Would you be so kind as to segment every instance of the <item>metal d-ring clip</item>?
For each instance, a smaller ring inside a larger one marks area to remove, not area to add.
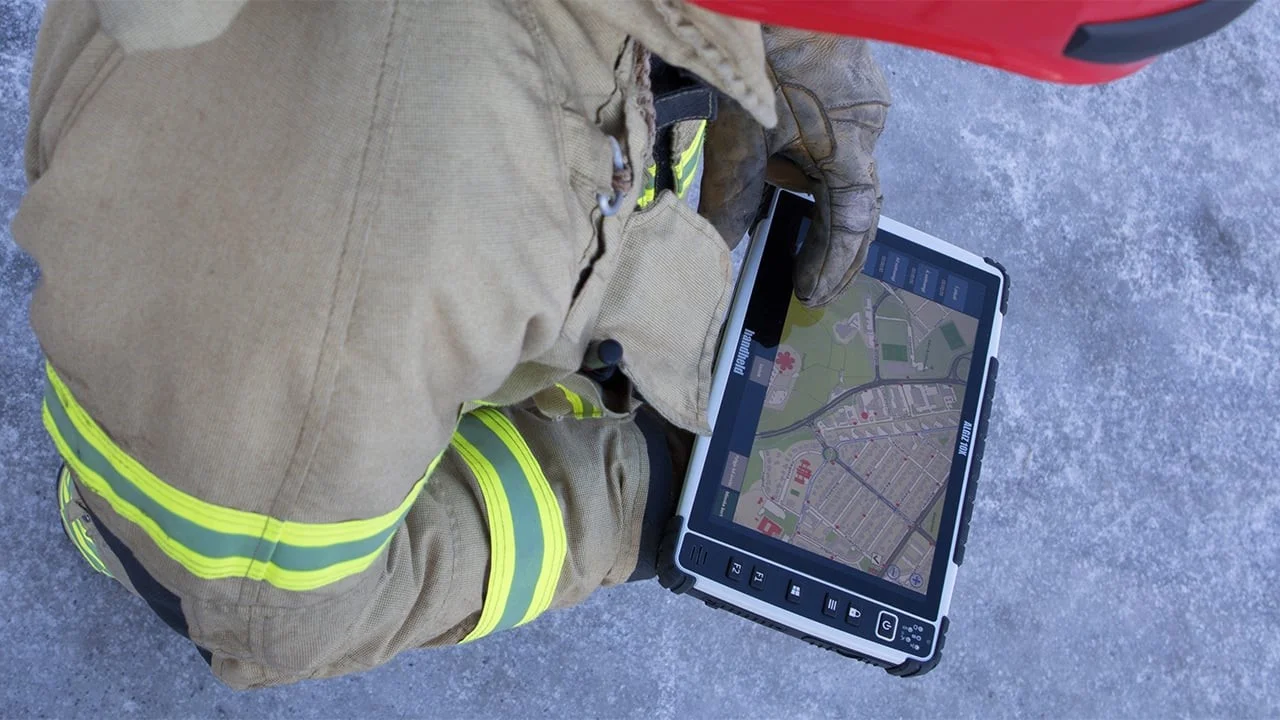
[[[597,193],[598,206],[602,214],[606,217],[610,217],[616,214],[621,209],[625,194],[621,189],[615,189],[612,198],[603,193]],[[621,147],[617,139],[612,136],[608,136],[612,151],[612,161],[615,174],[625,169],[625,163]]]

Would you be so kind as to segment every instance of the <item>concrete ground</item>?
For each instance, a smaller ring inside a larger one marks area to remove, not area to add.
[[[1111,86],[1078,89],[1041,84],[916,51],[880,48],[896,101],[879,153],[886,214],[1006,263],[1014,282],[994,418],[965,567],[959,576],[945,661],[921,679],[901,680],[647,585],[601,592],[580,608],[550,614],[529,627],[463,648],[409,653],[384,668],[353,677],[240,695],[217,684],[194,651],[140,604],[83,565],[58,528],[50,477],[58,462],[39,425],[40,357],[25,312],[38,270],[12,243],[7,226],[23,191],[20,157],[30,53],[41,10],[40,0],[2,0],[0,9],[0,312],[0,675],[0,717],[254,716],[927,717],[1280,717],[1280,400],[1280,2],[1262,2],[1227,32],[1171,55],[1140,75]]]

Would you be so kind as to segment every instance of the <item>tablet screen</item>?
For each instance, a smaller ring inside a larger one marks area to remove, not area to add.
[[[988,332],[979,327],[991,289],[964,276],[957,265],[884,232],[870,247],[865,267],[840,297],[824,308],[808,309],[793,296],[787,277],[785,296],[762,273],[751,302],[721,413],[732,410],[731,429],[711,452],[724,458],[703,470],[720,475],[709,515],[758,538],[767,538],[874,577],[912,594],[927,595],[932,575],[946,565],[934,565],[957,451],[972,431],[973,403],[966,403],[975,357],[984,358]],[[801,217],[793,231],[803,238],[809,220]],[[951,546],[949,536],[942,539],[943,553]],[[762,308],[765,302],[775,303],[771,314]]]

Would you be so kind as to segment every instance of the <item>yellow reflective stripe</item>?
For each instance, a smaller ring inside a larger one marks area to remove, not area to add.
[[[583,403],[582,399],[579,395],[562,384],[557,383],[556,387],[562,391],[571,407],[573,416],[579,418],[583,418]]]
[[[70,522],[71,536],[73,543],[84,559],[92,566],[93,562],[90,554],[87,548],[87,540],[84,536],[82,527],[78,520],[74,520]]]
[[[68,522],[69,534],[73,543],[84,559],[92,565],[92,561],[89,553],[86,547],[86,540],[83,535],[83,530],[78,520],[72,520]]]
[[[59,503],[60,509],[65,515],[65,510],[68,503],[72,501],[71,486],[71,477],[69,468],[64,464],[60,470],[58,486],[59,492]]]
[[[159,549],[194,575],[203,579],[244,578],[264,581],[281,589],[300,592],[314,590],[366,570],[382,553],[395,535],[390,536],[373,551],[361,557],[333,564],[318,570],[289,570],[268,562],[240,556],[214,558],[192,551],[168,536],[156,522],[132,504],[119,497],[97,473],[76,459],[74,454],[57,432],[47,406],[43,412],[44,423],[64,459],[71,465],[86,487],[102,497],[119,516],[139,526]],[[439,460],[439,456],[428,469],[427,476],[435,468]]]
[[[509,503],[496,469],[465,437],[455,431],[452,444],[475,477],[484,498],[490,534],[491,556],[490,568],[484,605],[477,625],[461,642],[466,643],[489,634],[495,629],[505,609],[510,592],[515,569],[514,560],[516,554],[513,525]]]
[[[683,152],[677,163],[673,173],[678,196],[683,198],[694,180],[705,141],[706,120],[700,120],[693,139],[688,147]]]
[[[684,197],[695,179],[705,143],[707,120],[699,120],[694,136],[689,145],[680,155],[672,167],[675,190],[678,197]],[[645,185],[637,204],[642,210],[655,200],[655,180],[657,169],[656,164],[648,167],[645,173]]]
[[[533,493],[543,534],[543,554],[541,568],[533,598],[525,614],[517,624],[524,624],[544,612],[551,604],[567,553],[567,534],[558,500],[531,450],[509,419],[495,411],[477,412],[477,417],[504,442],[517,460]]]
[[[267,582],[284,590],[307,591],[328,585],[367,569],[387,548],[403,517],[439,461],[438,455],[395,512],[400,514],[364,520],[317,524],[297,523],[205,503],[162,482],[114,445],[74,399],[50,366],[46,366],[49,384],[42,415],[46,428],[67,464],[75,471],[83,486],[103,498],[118,515],[139,526],[159,549],[198,578],[211,579],[243,577]]]
[[[683,171],[687,170],[694,161],[696,156],[702,151],[705,140],[705,134],[707,126],[707,120],[700,120],[693,139],[690,144],[681,155],[676,169]]]
[[[497,410],[481,409],[461,419],[451,444],[475,477],[485,503],[491,543],[491,562],[484,602],[477,624],[461,642],[469,642],[496,631],[524,624],[544,612],[552,602],[567,553],[567,534],[558,501],[532,451],[509,419]]]
[[[62,524],[67,535],[85,560],[90,564],[93,569],[110,577],[111,575],[98,555],[95,544],[85,531],[82,520],[78,518],[73,519],[68,517],[68,507],[72,501],[72,477],[68,467],[64,464],[59,471],[58,484],[59,513]]]
[[[81,521],[78,519],[72,522],[73,534],[77,546],[81,554],[94,570],[110,577],[111,575],[97,553],[96,546],[88,536]]]
[[[305,523],[281,520],[257,513],[239,510],[206,502],[165,483],[116,446],[76,401],[51,366],[47,366],[47,374],[61,404],[74,425],[87,441],[106,457],[117,470],[157,503],[176,515],[223,533],[258,536],[269,542],[308,547],[318,547],[359,540],[383,531],[398,521],[412,504],[425,480],[425,475],[397,508],[372,518],[328,523]]]
[[[655,185],[656,172],[657,170],[656,165],[650,165],[645,171],[645,182],[642,192],[637,201],[637,206],[642,209],[652,203],[656,196]]]
[[[585,400],[582,396],[561,383],[557,383],[556,387],[561,390],[571,407],[573,416],[578,419],[591,418],[598,418],[603,416],[602,410],[589,401]]]

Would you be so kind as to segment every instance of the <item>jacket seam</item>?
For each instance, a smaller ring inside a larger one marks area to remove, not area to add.
[[[186,598],[181,596],[191,641],[215,654],[212,668],[218,677],[223,677],[221,670],[228,658],[251,664],[266,669],[269,673],[286,675],[296,680],[301,673],[310,678],[328,666],[320,663],[314,667],[289,667],[265,662],[266,648],[262,647],[263,629],[268,622],[278,622],[281,615],[291,615],[299,613],[324,614],[328,608],[345,603],[355,593],[368,592],[371,584],[375,587],[385,571],[376,576],[370,574],[339,594],[317,603],[300,607],[262,603],[225,602],[198,598]],[[203,614],[209,611],[240,618],[245,631],[244,646],[246,654],[229,652],[207,634]],[[353,614],[346,623],[347,630],[359,617]],[[240,582],[247,583],[255,582],[241,577]],[[374,601],[371,593],[369,602]]]
[[[624,579],[632,574],[641,560],[639,556],[640,540],[643,533],[644,510],[647,504],[652,470],[649,463],[648,440],[635,422],[622,423],[622,435],[624,447],[628,443],[632,444],[631,454],[638,459],[637,468],[636,486],[630,495],[629,506],[624,509],[623,517],[631,517],[632,521],[626,541],[619,547],[609,574],[610,576],[621,567],[626,569],[626,574],[620,576]],[[637,555],[627,568],[628,556],[634,547]]]
[[[564,181],[560,184],[566,229],[570,224],[570,219],[575,217],[572,181],[573,175],[567,156],[564,120],[561,114],[564,110],[557,100],[556,86],[551,76],[551,64],[547,57],[548,38],[530,7],[528,0],[522,0],[512,5],[528,33],[538,60],[536,64],[542,84],[542,94],[541,101],[552,123],[556,148],[557,172]],[[571,298],[561,322],[562,332],[576,298]],[[592,238],[596,239],[599,232],[593,221]],[[571,273],[567,279],[570,288],[575,281]],[[587,254],[597,243],[588,243]],[[579,272],[581,268],[574,268],[573,273]]]
[[[41,127],[36,129],[38,136],[37,144],[40,176],[44,175],[52,161],[53,149],[70,130],[74,128],[84,109],[115,71],[123,63],[124,54],[118,42],[111,38],[99,27],[67,70],[60,82],[65,83],[69,74],[80,63],[95,41],[100,37],[105,37],[113,44],[112,49],[103,59],[94,74],[71,102],[64,116],[58,124],[56,133],[47,146],[42,136],[44,132],[43,124],[48,115],[41,119]]]
[[[358,293],[363,251],[367,245],[368,233],[358,234],[353,231],[361,209],[362,200],[375,191],[378,183],[370,164],[380,119],[379,106],[384,102],[390,54],[400,16],[400,1],[394,0],[385,36],[369,121],[361,156],[357,183],[346,222],[343,246],[339,256],[324,331],[310,379],[310,392],[302,422],[299,427],[284,478],[271,501],[272,515],[277,516],[283,499],[289,491],[295,501],[302,494],[312,463],[319,448],[319,440],[329,420],[329,409],[335,383],[331,377],[325,388],[319,387],[326,361],[337,363],[345,347],[351,321],[351,311]],[[361,257],[348,272],[356,274],[348,281],[355,285],[347,316],[339,328],[334,322],[343,286],[343,274],[358,253]],[[319,425],[308,452],[303,447],[308,429],[314,424]],[[244,603],[256,608],[263,591],[260,584],[254,584],[252,591],[254,602]],[[327,345],[342,332],[339,346],[327,350]],[[297,472],[296,486],[290,489],[289,471]],[[244,602],[249,588],[248,583],[240,591],[240,602]],[[258,537],[259,548],[265,540],[265,534]],[[294,469],[297,462],[303,463],[300,468]],[[324,408],[319,407],[323,395]]]

